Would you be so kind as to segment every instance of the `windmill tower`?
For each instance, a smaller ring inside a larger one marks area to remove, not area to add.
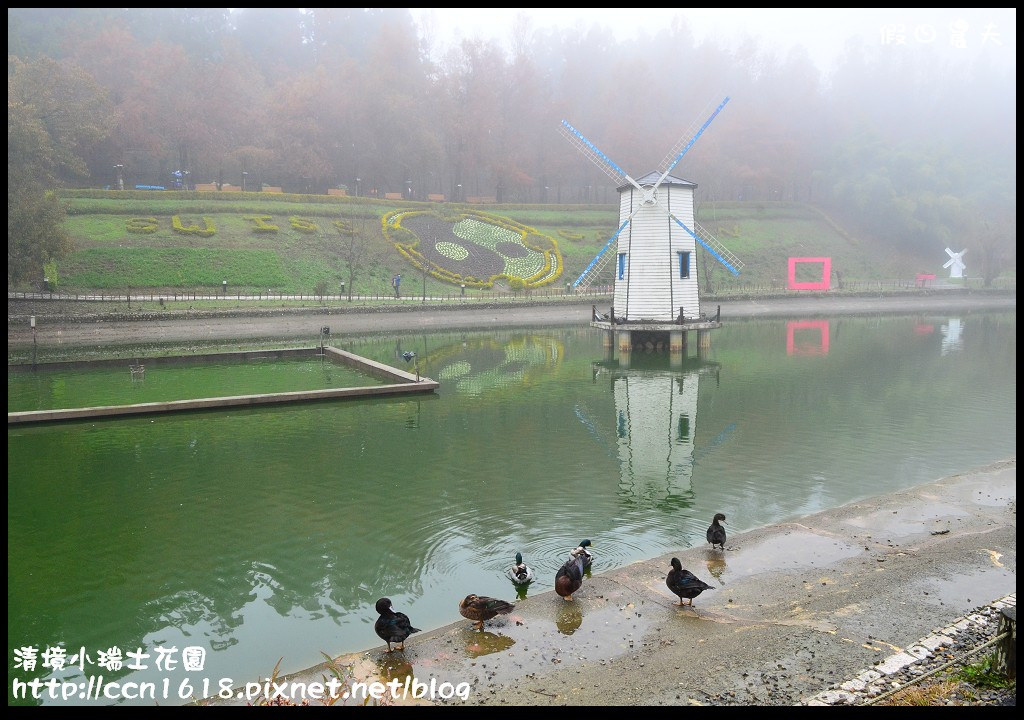
[[[951,258],[942,267],[950,269],[950,278],[963,278],[963,271],[967,268],[962,258],[967,251],[966,249],[956,253],[947,247],[945,251]]]
[[[609,262],[614,262],[614,296],[612,309],[607,318],[596,316],[592,325],[607,330],[617,339],[621,352],[640,344],[660,345],[667,334],[669,348],[675,352],[685,346],[685,330],[707,331],[722,326],[718,320],[709,321],[701,314],[696,253],[698,244],[736,276],[743,263],[709,233],[697,224],[694,217],[694,195],[696,184],[669,174],[729,101],[727,96],[698,128],[688,130],[665,157],[659,170],[634,179],[564,119],[559,130],[580,152],[618,183],[620,216],[618,229],[573,284],[574,289],[585,290]],[[706,333],[701,333],[702,346],[707,339]]]

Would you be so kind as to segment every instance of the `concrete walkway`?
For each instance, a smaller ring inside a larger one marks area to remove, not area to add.
[[[509,304],[485,307],[465,305],[391,307],[305,308],[270,310],[258,315],[200,315],[193,317],[170,316],[165,319],[151,312],[144,319],[118,320],[38,316],[36,339],[39,345],[84,345],[193,342],[223,339],[316,338],[321,327],[328,326],[334,336],[384,333],[488,329],[566,325],[589,326],[593,304],[589,300],[583,303]],[[722,323],[745,318],[809,318],[872,314],[906,314],[910,313],[958,315],[995,310],[1016,310],[1016,294],[964,293],[941,293],[925,295],[802,297],[721,301]],[[9,306],[8,347],[33,345],[33,334],[26,314],[32,312],[31,305],[21,303],[13,314]],[[704,300],[701,310],[714,316],[720,303]]]
[[[724,551],[701,547],[684,549],[601,574],[599,538],[595,538],[595,571],[570,604],[553,593],[553,578],[540,577],[513,614],[489,622],[484,632],[473,631],[468,620],[412,636],[405,651],[386,654],[383,646],[337,659],[363,681],[414,678],[421,683],[469,683],[468,704],[562,705],[617,704],[795,705],[889,657],[977,606],[1016,591],[1016,457],[972,472],[807,516],[797,521],[730,536]],[[664,581],[672,555],[702,579],[716,586],[696,598],[693,608],[679,608]],[[278,681],[313,681],[330,674],[322,665]],[[452,608],[473,588],[452,588]]]

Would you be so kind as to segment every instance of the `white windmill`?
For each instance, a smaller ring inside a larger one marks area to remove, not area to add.
[[[966,268],[962,258],[967,251],[966,249],[956,253],[947,247],[945,251],[951,258],[943,266],[943,268],[950,268],[950,278],[963,278],[963,272]]]
[[[615,284],[612,316],[591,325],[615,330],[621,350],[630,347],[630,323],[643,332],[675,332],[684,324],[701,322],[696,256],[696,247],[698,243],[733,274],[738,275],[743,263],[716,239],[694,221],[694,193],[696,184],[669,174],[729,100],[727,96],[696,131],[689,129],[664,158],[659,169],[635,180],[564,119],[559,130],[576,148],[620,185],[620,225],[615,233],[573,284],[574,289],[585,290],[611,259],[615,258]],[[690,325],[690,329],[707,330],[721,325],[716,321],[703,327]],[[675,335],[671,341],[672,349],[678,349]],[[617,243],[616,252],[608,252]],[[678,342],[686,343],[683,335]]]

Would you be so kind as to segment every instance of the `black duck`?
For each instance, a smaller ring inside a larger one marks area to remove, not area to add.
[[[708,542],[712,544],[712,549],[717,545],[724,549],[724,544],[726,541],[726,530],[718,523],[727,519],[723,513],[717,513],[713,519],[712,525],[708,528],[706,536]]]
[[[714,587],[703,582],[687,570],[683,569],[678,558],[672,558],[671,562],[672,568],[666,579],[666,584],[670,590],[680,598],[679,606],[683,605],[683,598],[689,598],[688,605],[692,606],[694,598],[707,589],[713,589]]]
[[[420,629],[412,627],[410,620],[404,613],[394,612],[390,598],[380,598],[375,606],[379,616],[374,627],[376,634],[388,643],[388,652],[392,651],[391,644],[394,643],[401,646],[397,650],[404,650],[404,642],[409,635],[420,631]]]

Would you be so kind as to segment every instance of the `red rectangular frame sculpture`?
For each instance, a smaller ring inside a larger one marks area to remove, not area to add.
[[[830,287],[831,265],[831,257],[790,257],[788,260],[788,289],[795,290],[828,290]],[[805,282],[797,283],[795,277],[797,263],[822,263],[822,280],[819,282]]]

